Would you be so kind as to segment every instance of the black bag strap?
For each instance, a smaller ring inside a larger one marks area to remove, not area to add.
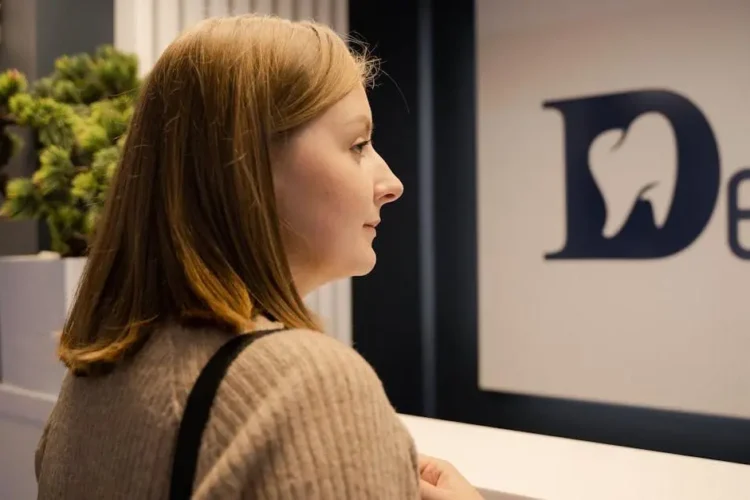
[[[279,328],[234,336],[219,348],[202,370],[189,394],[180,424],[175,445],[171,477],[170,500],[189,500],[192,492],[203,433],[209,418],[212,405],[219,387],[228,369],[237,356],[253,342],[269,334],[284,330]]]

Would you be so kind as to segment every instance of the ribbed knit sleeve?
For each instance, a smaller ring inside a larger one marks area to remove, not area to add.
[[[351,348],[321,334],[307,331],[290,331],[271,335],[256,342],[234,362],[219,390],[204,438],[198,467],[194,498],[301,499],[315,500],[362,499],[412,500],[419,498],[416,453],[413,442],[387,399],[381,383],[369,365]]]

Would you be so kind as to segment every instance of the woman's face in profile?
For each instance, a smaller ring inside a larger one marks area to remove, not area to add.
[[[376,258],[372,245],[383,205],[400,198],[404,187],[372,145],[372,115],[365,89],[360,86],[295,135],[286,149],[275,158],[274,179],[278,210],[286,252],[295,281],[300,293],[304,295],[326,282],[345,277],[367,274],[374,266]]]

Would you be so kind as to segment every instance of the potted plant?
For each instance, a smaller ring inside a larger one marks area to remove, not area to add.
[[[16,155],[20,150],[23,142],[19,136],[11,131],[11,127],[15,124],[13,120],[7,117],[7,112],[4,113],[0,111],[0,196],[5,192],[8,176],[3,170],[7,165],[12,157]],[[12,96],[25,90],[27,86],[26,78],[19,72],[15,70],[10,70],[0,76],[0,101],[2,101],[3,108],[7,110],[7,99],[1,96]]]
[[[87,244],[106,196],[109,182],[117,165],[139,84],[137,58],[106,45],[93,53],[59,57],[52,74],[29,85],[24,75],[16,70],[8,70],[0,76],[0,218],[42,220],[49,232],[51,251],[32,256],[0,257],[0,368],[3,382],[38,391],[56,393],[64,370],[54,357],[54,332],[59,331],[77,286],[84,262]],[[31,177],[10,178],[1,175],[2,168],[23,145],[11,130],[16,127],[26,127],[32,130],[32,148],[36,153],[38,167]]]

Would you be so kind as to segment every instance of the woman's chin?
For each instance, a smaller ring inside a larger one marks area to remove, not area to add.
[[[377,258],[374,249],[370,247],[366,252],[367,253],[360,258],[355,271],[350,275],[357,277],[365,276],[371,272],[374,268],[376,264]]]

